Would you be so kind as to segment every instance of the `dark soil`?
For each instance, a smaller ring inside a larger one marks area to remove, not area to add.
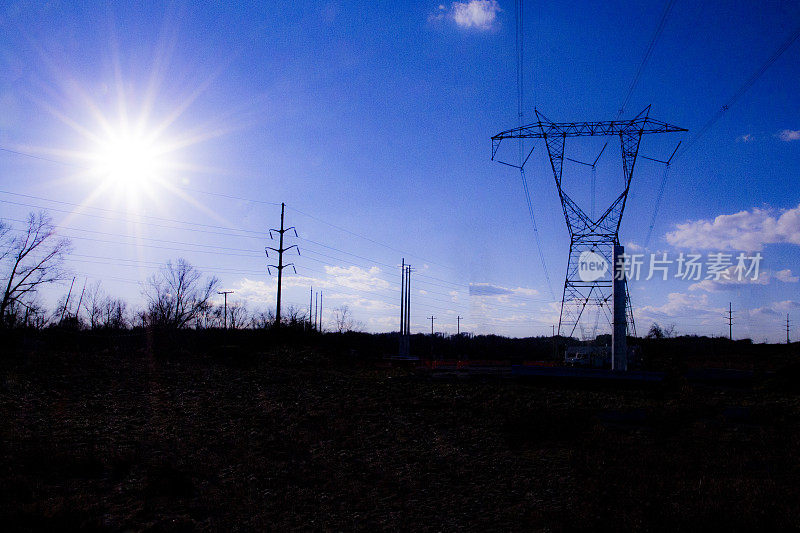
[[[690,384],[680,380],[663,385],[619,390],[609,386],[524,382],[502,377],[438,380],[426,371],[390,367],[383,363],[337,359],[298,349],[243,355],[231,348],[200,355],[185,353],[31,353],[10,355],[0,361],[0,527],[4,530],[55,530],[246,531],[272,529],[509,530],[637,529],[774,530],[800,525],[800,402],[792,388],[760,385],[735,390]]]

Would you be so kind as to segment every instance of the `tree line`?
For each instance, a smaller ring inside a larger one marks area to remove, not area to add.
[[[45,212],[29,213],[23,227],[16,229],[6,221],[0,220],[0,278],[3,290],[0,306],[0,328],[26,328],[67,327],[82,329],[126,329],[134,327],[149,327],[175,329],[200,328],[264,329],[276,326],[274,310],[251,312],[243,302],[233,302],[224,307],[213,302],[221,281],[215,276],[204,276],[198,269],[182,258],[167,263],[141,284],[144,307],[132,308],[122,299],[106,293],[100,281],[85,286],[80,292],[72,290],[60,297],[54,309],[48,310],[41,300],[41,290],[47,286],[75,278],[64,265],[73,248],[69,239],[58,235],[51,217]],[[357,330],[361,325],[353,319],[350,309],[345,305],[332,310],[331,328],[338,332]],[[281,316],[281,327],[309,329],[309,316],[305,311],[290,306]]]

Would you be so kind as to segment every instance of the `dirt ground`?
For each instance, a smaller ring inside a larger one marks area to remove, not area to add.
[[[800,522],[800,404],[796,393],[762,384],[739,389],[692,385],[680,380],[663,385],[634,388],[515,380],[501,377],[439,378],[413,368],[394,368],[381,363],[331,359],[310,351],[282,350],[240,357],[228,355],[85,353],[18,354],[0,360],[0,522],[3,530],[143,530],[156,531],[302,529],[476,530],[675,529],[756,530],[796,527]]]

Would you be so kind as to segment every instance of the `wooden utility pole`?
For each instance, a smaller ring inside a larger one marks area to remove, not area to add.
[[[431,334],[433,337],[434,333],[434,324],[435,316],[432,315],[431,317],[428,317],[431,322]]]
[[[281,301],[282,279],[282,272],[284,268],[291,266],[296,273],[293,263],[284,264],[283,259],[283,254],[294,247],[300,255],[299,248],[295,245],[284,248],[284,232],[292,230],[297,238],[297,233],[294,226],[286,228],[284,226],[285,203],[281,203],[281,224],[280,229],[269,229],[270,238],[273,238],[273,231],[279,234],[279,248],[266,247],[265,252],[269,258],[268,251],[271,250],[278,253],[278,265],[268,265],[268,271],[271,275],[269,268],[276,268],[278,272],[277,297],[276,310],[276,326],[280,328],[281,322]]]
[[[457,316],[457,334],[460,335],[460,320],[463,318],[459,316],[461,315]]]
[[[220,294],[224,295],[224,329],[227,329],[227,295],[230,294],[234,293],[234,291],[218,291],[218,294]]]

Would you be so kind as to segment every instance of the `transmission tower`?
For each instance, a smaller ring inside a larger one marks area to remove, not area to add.
[[[626,366],[626,335],[629,328],[635,336],[635,326],[624,272],[621,268],[625,250],[619,242],[619,229],[628,195],[642,135],[659,133],[684,132],[688,130],[650,118],[649,106],[633,119],[596,122],[553,123],[536,109],[537,122],[502,132],[492,137],[492,160],[496,159],[498,148],[504,139],[544,139],[570,238],[570,250],[563,290],[558,335],[572,336],[587,306],[594,306],[608,318],[607,309],[611,309],[613,365],[615,369],[625,370]],[[562,188],[563,165],[567,138],[587,136],[618,136],[621,144],[623,188],[611,205],[598,217],[586,213]],[[603,276],[593,279],[583,274],[581,262],[588,258],[604,262],[607,269]]]

